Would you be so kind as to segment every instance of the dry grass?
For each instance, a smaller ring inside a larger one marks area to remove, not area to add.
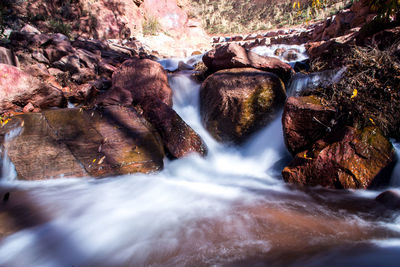
[[[361,127],[368,125],[377,125],[383,132],[387,136],[400,140],[400,45],[400,41],[385,51],[381,51],[375,48],[368,48],[354,47],[348,57],[345,63],[348,67],[345,77],[337,84],[328,88],[320,89],[312,93],[323,97],[335,105],[338,111],[338,115],[341,122],[350,125]]]
[[[282,0],[278,1],[266,0],[260,0],[256,1],[248,0],[223,0],[219,1],[207,0],[191,0],[192,10],[191,16],[201,19],[204,28],[210,33],[239,33],[252,32],[305,23],[314,20],[321,20],[335,13],[352,2],[352,0],[320,0],[317,7],[316,0],[312,1],[303,0],[296,2],[300,5],[294,5],[294,0]]]

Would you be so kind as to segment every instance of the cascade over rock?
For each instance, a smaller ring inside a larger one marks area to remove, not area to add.
[[[286,96],[284,84],[275,74],[251,68],[239,68],[219,71],[210,76],[203,82],[200,92],[200,110],[203,122],[208,131],[219,141],[232,142],[239,143],[247,139],[250,134],[264,126],[272,119],[278,109],[283,105]]]
[[[213,72],[220,70],[226,69],[250,67],[274,73],[280,77],[285,84],[291,77],[295,72],[289,64],[285,63],[278,59],[273,57],[261,56],[257,54],[247,50],[237,44],[232,43],[227,45],[222,46],[214,50],[207,52],[203,57],[203,61],[209,70]]]
[[[163,143],[172,158],[181,158],[193,153],[197,153],[202,156],[207,155],[207,148],[200,136],[170,107],[166,104],[160,101],[145,101],[142,106],[144,116],[151,122],[161,135]]]
[[[162,144],[157,132],[132,108],[109,106],[101,110],[64,109],[46,111],[42,113],[33,113],[15,116],[1,131],[2,137],[11,129],[21,127],[21,134],[4,144],[8,156],[15,166],[19,180],[37,180],[61,177],[74,177],[91,176],[95,177],[112,176],[138,172],[148,173],[162,169],[164,153]]]
[[[124,62],[118,70],[114,72],[112,80],[112,88],[103,95],[98,98],[98,103],[105,106],[112,105],[123,105],[127,106],[134,105],[142,112],[144,117],[153,124],[158,131],[167,150],[172,157],[179,158],[187,155],[195,151],[201,155],[206,155],[206,147],[199,135],[188,125],[182,119],[172,108],[172,91],[168,83],[167,73],[159,63],[148,59],[132,59]]]
[[[282,121],[283,132],[286,145],[290,153],[294,155],[301,151],[309,148],[315,142],[327,134],[331,129],[333,121],[336,115],[336,110],[325,103],[319,98],[315,96],[305,96],[303,97],[289,97],[285,103]]]
[[[298,153],[293,160],[282,172],[283,178],[287,182],[305,186],[320,186],[341,189],[345,188],[360,189],[365,189],[386,183],[390,175],[384,172],[389,169],[395,159],[395,154],[392,144],[383,136],[378,128],[374,127],[367,127],[361,130],[350,127],[346,127],[335,132],[329,136],[314,143],[312,148]]]

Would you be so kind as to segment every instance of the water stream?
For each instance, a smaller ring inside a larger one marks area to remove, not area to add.
[[[190,79],[190,72],[169,75],[169,82],[174,91],[174,108],[187,123],[202,136],[209,149],[209,154],[205,159],[195,155],[179,160],[167,161],[162,172],[149,175],[136,174],[102,179],[62,179],[33,182],[2,179],[0,187],[19,191],[23,193],[19,208],[32,211],[43,220],[34,226],[22,229],[0,241],[0,266],[253,266],[378,266],[398,266],[400,255],[400,213],[390,212],[379,208],[373,199],[381,192],[369,191],[338,191],[319,188],[298,189],[285,184],[280,177],[280,172],[289,159],[283,142],[280,115],[267,127],[254,135],[249,142],[239,147],[220,145],[206,132],[201,123],[198,106],[200,85]],[[395,182],[394,189],[400,185]]]

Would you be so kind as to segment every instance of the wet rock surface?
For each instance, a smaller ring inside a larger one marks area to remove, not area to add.
[[[313,96],[305,96],[303,97],[289,97],[285,104],[282,120],[283,133],[286,145],[289,151],[290,152],[295,155],[299,152],[309,148],[313,143],[326,135],[330,133],[335,123],[335,117],[337,117],[336,109],[330,106],[320,98]]]
[[[203,61],[210,71],[213,72],[220,70],[226,69],[239,68],[249,67],[271,72],[277,75],[286,83],[294,73],[294,71],[290,65],[276,58],[270,57],[264,57],[249,51],[246,51],[246,49],[236,44],[228,44],[211,51],[207,52],[203,57]]]
[[[41,113],[20,115],[12,118],[8,128],[15,128],[21,127],[21,134],[4,144],[8,156],[15,166],[19,180],[37,180],[61,177],[76,177],[91,176],[96,177],[111,176],[139,172],[147,173],[162,169],[164,153],[161,141],[157,133],[145,119],[138,115],[134,109],[115,106],[110,106],[100,110],[64,109],[45,111]],[[4,136],[7,127],[2,129]]]
[[[207,154],[207,148],[201,137],[170,107],[166,104],[160,101],[146,101],[141,107],[143,110],[143,114],[154,126],[160,134],[165,147],[171,158],[181,158],[194,153],[204,156]]]
[[[278,110],[283,105],[286,96],[283,82],[275,74],[250,68],[236,68],[238,69],[221,70],[208,77],[203,83],[200,92],[200,110],[203,122],[208,131],[219,141],[240,143],[247,139],[250,134],[264,126],[272,119]]]
[[[333,133],[329,136],[314,143],[312,148],[298,153],[290,164],[282,172],[283,178],[287,182],[305,186],[315,186],[320,185],[325,187],[341,189],[345,188],[362,189],[366,189],[375,186],[380,186],[385,184],[390,176],[390,172],[386,173],[392,167],[395,160],[395,154],[392,144],[383,136],[378,128],[374,127],[367,127],[361,130],[350,127],[346,127]]]

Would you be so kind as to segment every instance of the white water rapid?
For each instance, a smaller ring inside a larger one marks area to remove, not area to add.
[[[253,266],[398,266],[400,255],[400,214],[376,209],[374,199],[380,192],[337,191],[318,188],[299,190],[285,184],[279,175],[288,158],[282,136],[280,116],[267,127],[254,135],[249,142],[240,147],[228,147],[215,142],[202,126],[198,110],[199,85],[190,79],[190,73],[170,74],[169,81],[174,91],[174,108],[187,123],[203,137],[209,149],[209,154],[205,159],[195,155],[183,159],[166,162],[164,171],[150,175],[137,174],[103,179],[63,179],[35,182],[1,180],[1,190],[14,190],[9,198],[18,197],[18,209],[10,216],[19,216],[17,211],[22,210],[35,215],[25,219],[29,225],[0,240],[0,266]]]

